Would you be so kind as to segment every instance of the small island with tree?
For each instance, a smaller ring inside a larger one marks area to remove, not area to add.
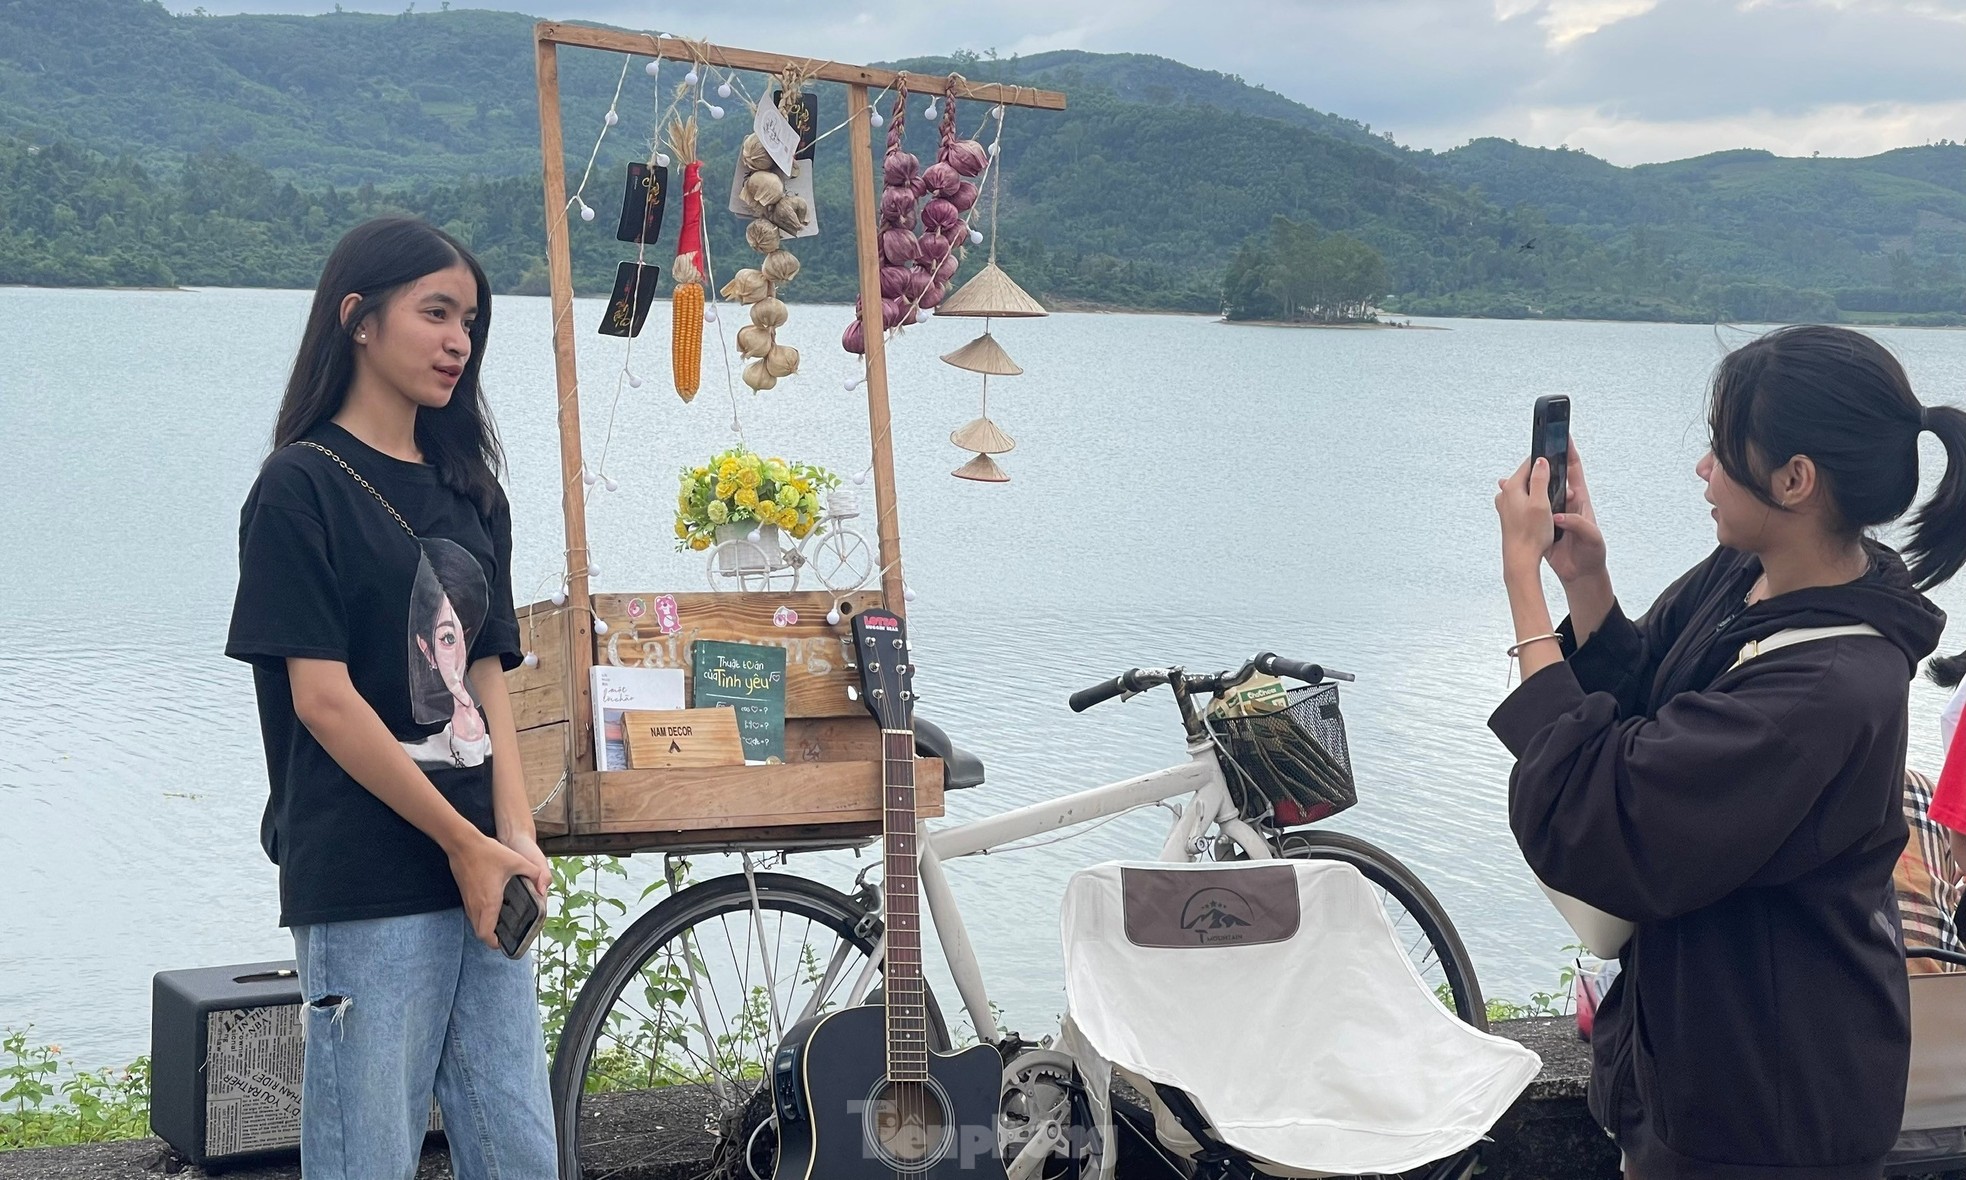
[[[1386,296],[1390,283],[1385,259],[1370,245],[1343,234],[1322,232],[1316,225],[1275,216],[1267,232],[1247,239],[1229,262],[1223,285],[1223,311],[1227,322],[1336,327],[1383,326],[1377,317],[1377,304]]]

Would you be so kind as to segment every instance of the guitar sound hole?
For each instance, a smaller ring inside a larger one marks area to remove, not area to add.
[[[883,1080],[869,1100],[867,1118],[868,1141],[874,1155],[883,1165],[907,1171],[926,1169],[947,1154],[952,1134],[947,1112],[946,1095],[935,1081],[899,1081]]]

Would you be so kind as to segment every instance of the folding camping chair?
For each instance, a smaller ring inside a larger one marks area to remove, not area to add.
[[[1966,954],[1954,951],[1917,947],[1907,950],[1907,958],[1933,958],[1960,969],[1941,973],[1910,975],[1912,1049],[1904,1118],[1898,1143],[1886,1160],[1885,1175],[1907,1175],[1949,1171],[1966,1167]]]
[[[1114,1071],[1150,1097],[1162,1146],[1195,1160],[1195,1180],[1396,1173],[1423,1167],[1444,1180],[1472,1171],[1475,1147],[1541,1068],[1538,1056],[1516,1043],[1478,1031],[1455,1017],[1419,978],[1370,883],[1348,863],[1274,860],[1234,863],[1109,863],[1078,872],[1068,884],[1063,909],[1067,1004],[1065,1047],[1076,1056],[1102,1122],[1110,1109],[1107,1082]]]

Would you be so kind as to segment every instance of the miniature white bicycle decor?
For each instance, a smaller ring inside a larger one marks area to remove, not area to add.
[[[859,516],[857,494],[843,488],[828,492],[826,511],[819,524],[803,538],[789,539],[776,525],[750,526],[740,524],[717,526],[717,542],[707,550],[706,574],[712,591],[795,591],[807,578],[836,595],[860,589],[873,576],[876,565],[874,549],[861,534],[845,524]]]

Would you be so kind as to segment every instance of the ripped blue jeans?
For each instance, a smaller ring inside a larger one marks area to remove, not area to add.
[[[441,1108],[456,1180],[556,1180],[555,1134],[532,956],[514,961],[476,940],[462,910],[294,927],[305,1041],[301,1131],[302,1170],[308,1180],[410,1180],[416,1170],[434,1093]]]

